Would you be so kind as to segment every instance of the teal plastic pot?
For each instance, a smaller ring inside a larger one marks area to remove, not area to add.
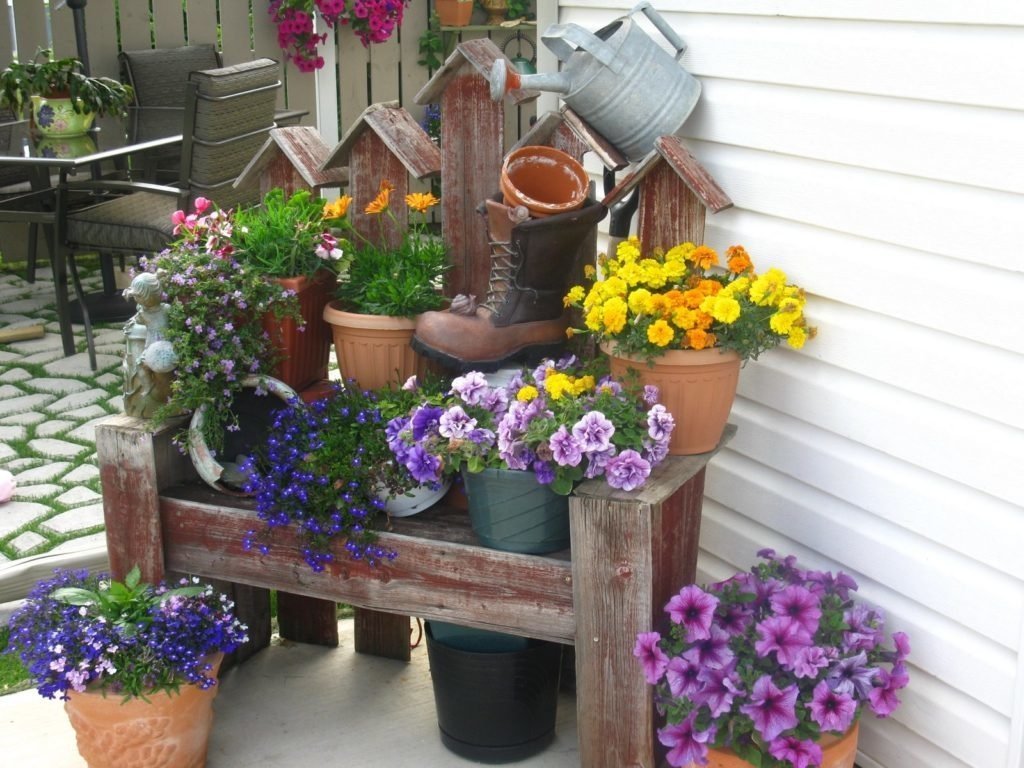
[[[562,550],[569,547],[570,537],[568,498],[554,493],[549,487],[538,482],[533,472],[490,468],[478,473],[462,472],[468,504],[471,527],[485,546],[509,552],[540,554]]]

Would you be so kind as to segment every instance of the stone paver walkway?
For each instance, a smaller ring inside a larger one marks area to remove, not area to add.
[[[67,358],[63,354],[54,304],[54,286],[48,269],[41,268],[33,285],[16,274],[0,274],[0,328],[36,320],[44,322],[45,336],[0,345],[0,467],[13,473],[18,485],[14,498],[0,506],[0,564],[43,553],[79,548],[91,538],[99,548],[104,544],[102,504],[94,443],[95,422],[122,410],[120,365],[124,339],[119,323],[94,327],[98,357],[98,371],[90,371],[82,326],[74,326],[79,353]],[[98,289],[98,277],[86,279],[86,288]]]

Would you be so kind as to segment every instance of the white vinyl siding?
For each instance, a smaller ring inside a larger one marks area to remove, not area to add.
[[[778,266],[810,293],[808,313],[821,332],[800,351],[776,349],[744,367],[732,416],[738,434],[709,467],[699,566],[701,580],[715,580],[749,566],[762,546],[793,554],[808,566],[849,572],[859,581],[861,597],[887,611],[890,630],[904,630],[912,637],[911,680],[900,709],[887,721],[864,715],[858,763],[864,768],[1024,768],[1024,357],[1024,4],[1013,0],[983,2],[850,0],[662,0],[654,5],[689,44],[683,64],[704,86],[700,103],[682,131],[686,144],[736,204],[734,208],[708,217],[706,240],[717,249],[741,242],[759,267]],[[621,0],[559,2],[557,20],[596,30],[632,7]]]

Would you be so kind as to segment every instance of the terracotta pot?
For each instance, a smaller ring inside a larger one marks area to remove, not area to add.
[[[462,27],[468,25],[471,19],[474,7],[474,0],[435,0],[435,10],[442,26]]]
[[[822,737],[819,743],[822,748],[823,756],[820,768],[853,768],[857,752],[857,744],[859,732],[859,723],[857,723],[842,736],[827,734]],[[709,750],[707,768],[751,768],[751,763],[740,758],[729,749],[713,749]],[[695,768],[695,764],[691,764],[690,768]]]
[[[343,379],[354,379],[362,389],[378,389],[390,384],[399,386],[411,375],[423,376],[427,371],[427,360],[415,352],[410,344],[416,325],[415,318],[393,317],[361,314],[343,311],[337,302],[331,302],[324,308],[323,318],[331,327],[338,364]]]
[[[270,314],[263,317],[262,325],[275,347],[284,356],[270,375],[296,390],[300,391],[327,377],[328,364],[331,339],[328,326],[323,320],[323,310],[331,299],[336,283],[334,275],[328,270],[320,270],[311,279],[304,276],[274,279],[283,287],[296,292],[301,316],[305,322],[304,330],[300,331],[297,323],[289,317],[279,320]]]
[[[203,690],[194,685],[184,685],[176,695],[160,692],[147,694],[146,699],[136,698],[122,703],[122,697],[112,693],[106,696],[100,691],[70,692],[65,708],[75,732],[79,752],[90,768],[199,768],[205,765],[208,742],[213,722],[213,702],[218,690],[217,686]],[[215,676],[224,654],[218,654],[213,659]]]
[[[504,161],[501,171],[500,186],[505,204],[511,206],[525,206],[535,218],[579,209],[585,201],[589,183],[589,178],[582,165],[569,155],[555,148],[544,146],[527,146],[511,151]]]
[[[658,386],[660,391],[660,401],[674,417],[675,425],[668,453],[675,455],[687,455],[705,453],[715,448],[719,443],[735,397],[741,362],[739,355],[732,350],[722,351],[716,348],[701,350],[670,350],[654,360],[653,366],[642,359],[617,353],[613,345],[602,345],[602,350],[610,357],[610,373],[617,379],[626,379],[629,371],[636,371],[641,382]]]

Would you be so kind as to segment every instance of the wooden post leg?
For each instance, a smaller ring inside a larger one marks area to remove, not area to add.
[[[409,661],[411,657],[410,644],[410,616],[359,608],[355,610],[355,651],[404,661]]]
[[[332,601],[279,591],[277,597],[279,632],[281,637],[297,642],[335,647],[339,645],[337,605]]]
[[[663,500],[652,500],[651,494],[629,499],[573,496],[570,500],[574,604],[577,621],[576,649],[577,719],[581,764],[593,768],[651,768],[660,749],[655,737],[656,720],[652,693],[632,652],[636,634],[660,625],[664,604],[672,593],[695,578],[704,473],[703,469]]]

